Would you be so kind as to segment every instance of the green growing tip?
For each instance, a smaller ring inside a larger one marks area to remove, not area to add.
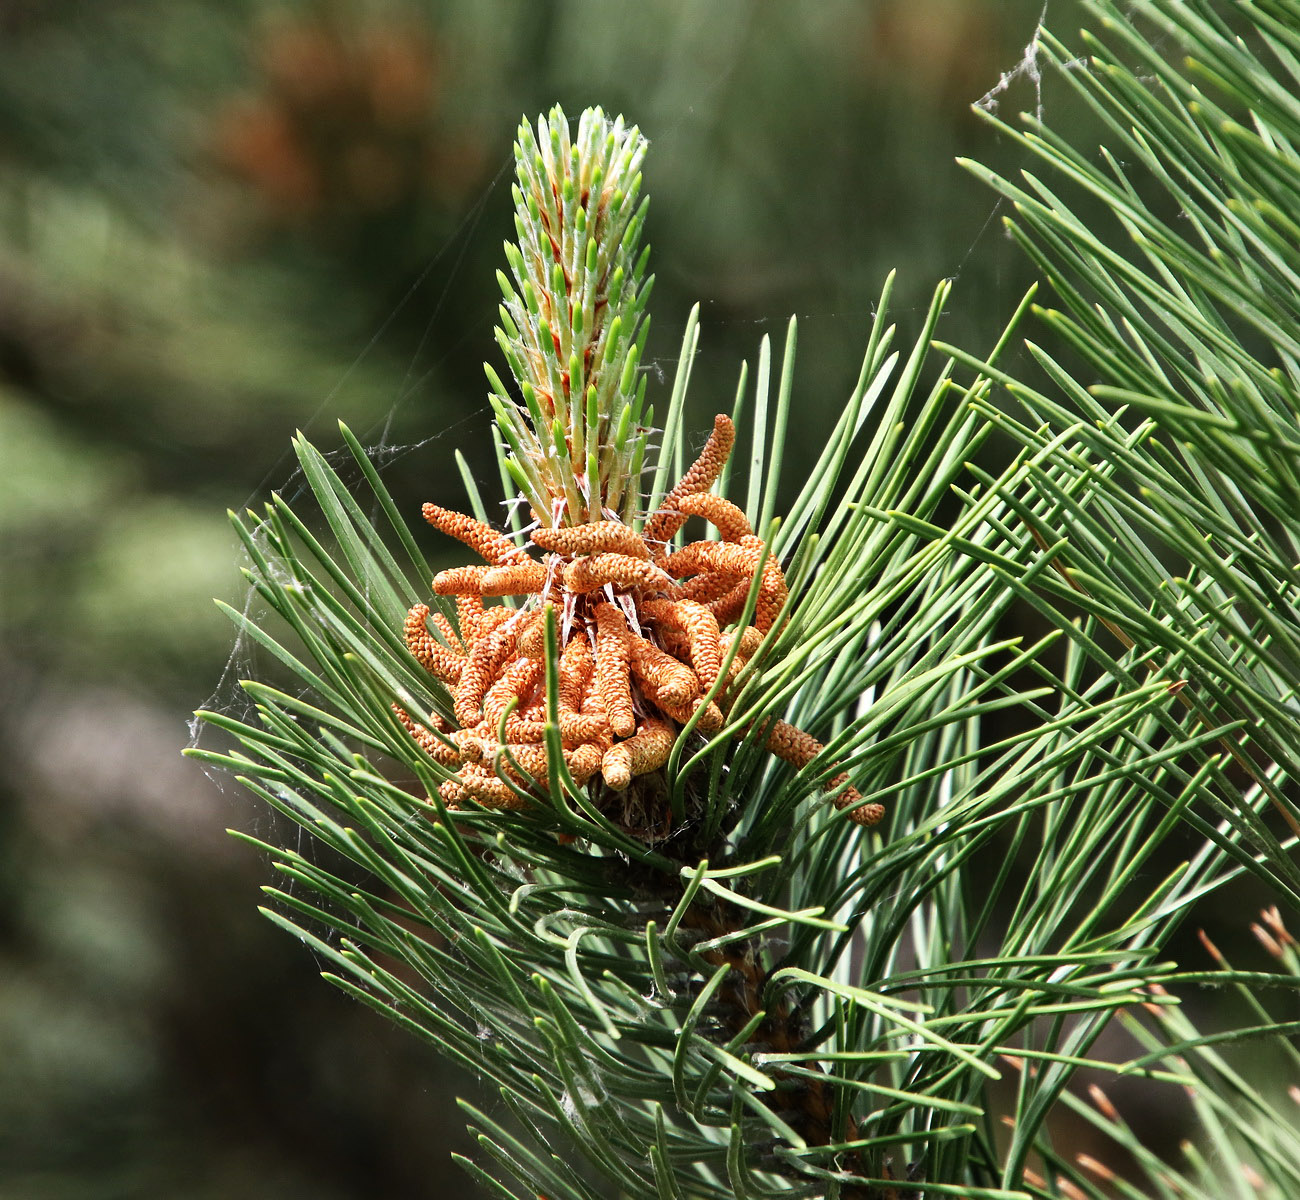
[[[637,129],[592,107],[573,125],[557,106],[534,127],[522,122],[515,147],[518,182],[513,189],[517,243],[507,243],[506,258],[511,273],[499,277],[504,300],[497,338],[514,380],[512,411],[496,410],[513,461],[510,477],[541,483],[546,495],[525,494],[542,524],[578,525],[613,517],[630,522],[641,494],[639,475],[647,432],[637,426],[631,411],[638,402],[637,362],[643,339],[645,249],[640,244],[645,202],[634,213],[622,201],[638,192],[646,142]],[[587,473],[579,486],[574,467]]]

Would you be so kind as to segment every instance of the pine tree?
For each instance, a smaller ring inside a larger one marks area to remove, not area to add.
[[[249,788],[311,835],[311,845],[266,847],[284,878],[265,912],[315,951],[329,980],[492,1082],[502,1102],[493,1114],[465,1106],[483,1155],[465,1167],[495,1196],[598,1197],[1103,1197],[1108,1168],[1053,1144],[1048,1117],[1076,1110],[1136,1154],[1142,1196],[1295,1195],[1300,1149],[1291,1117],[1214,1049],[1225,1037],[1264,1036],[1295,1061],[1258,988],[1295,977],[1296,957],[1280,911],[1268,920],[1281,975],[1180,971],[1164,951],[1178,924],[1224,884],[1251,873],[1294,909],[1297,610],[1297,250],[1300,6],[1287,1],[1095,3],[1089,60],[1040,30],[1040,58],[1092,104],[1113,141],[1099,162],[1032,119],[1023,144],[1052,174],[1017,185],[971,166],[1012,202],[1009,223],[1061,308],[1019,307],[989,354],[932,341],[951,288],[940,285],[917,341],[897,347],[885,283],[858,378],[794,502],[778,512],[783,440],[796,386],[793,320],[776,367],[767,341],[705,441],[684,417],[699,323],[688,323],[651,475],[656,418],[640,366],[648,295],[639,131],[590,109],[573,128],[559,109],[518,135],[515,242],[507,247],[498,337],[509,378],[489,368],[508,530],[464,469],[469,514],[425,505],[424,517],[478,560],[433,579],[404,513],[349,430],[341,433],[366,487],[355,496],[321,452],[300,438],[295,449],[329,536],[282,500],[236,519],[262,615],[231,614],[299,683],[245,682],[257,720],[205,713],[243,748],[196,752],[238,772]],[[1088,1105],[1067,1089],[1083,1066],[1192,1088],[1207,1146],[1182,1174],[1158,1161],[1101,1093]],[[1203,1039],[1176,1007],[1182,986],[1241,987],[1253,1008],[1252,1029]],[[1125,1062],[1108,1061],[1097,1040],[1120,1021],[1142,1046]],[[1031,318],[1030,372],[1008,351]],[[1191,830],[1193,852],[1171,864],[1170,838]]]

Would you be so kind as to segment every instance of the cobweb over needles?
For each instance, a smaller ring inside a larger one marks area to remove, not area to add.
[[[1000,97],[1020,78],[1028,79],[1034,89],[1035,101],[1035,116],[1040,125],[1043,120],[1042,71],[1039,60],[1040,50],[1040,39],[1046,23],[1050,0],[1045,0],[1031,38],[1024,47],[1021,58],[1015,66],[1001,73],[997,82],[981,97],[975,103],[975,107],[989,113],[997,113],[1000,107]]]
[[[438,363],[417,366],[429,331],[457,288],[457,274],[489,201],[509,177],[513,159],[508,153],[457,229],[424,265],[409,289],[302,425],[308,435],[328,424],[327,417],[345,407],[348,386],[360,364],[381,349],[397,317],[423,301],[424,289],[431,279],[441,279],[425,325],[425,332],[386,414],[361,437],[379,473],[413,453],[433,454],[450,463],[453,447],[471,433],[476,438],[485,436],[482,426],[492,409],[482,401],[455,424],[415,441],[392,441],[390,433],[399,411],[410,403]],[[238,719],[250,715],[250,702],[238,681],[261,674],[269,656],[241,629],[235,635],[227,661],[203,707]],[[976,103],[995,110],[1000,96],[1019,78],[1028,78],[1034,85],[1038,117],[1043,117],[1042,83],[1037,54],[1039,33],[1049,7],[1046,3],[1020,60]],[[295,505],[310,492],[301,470],[286,452],[279,462],[280,479],[270,474],[259,483],[259,492],[273,484],[277,493]],[[649,376],[652,388],[664,386],[678,362],[673,355],[646,355],[639,364],[640,374]],[[874,315],[874,294],[866,298],[860,310],[809,313],[802,318],[804,324],[868,319]],[[990,207],[988,217],[968,246],[957,257],[951,276],[959,277],[1003,203],[999,198]],[[236,607],[244,619],[255,622],[265,617],[265,607],[251,584]],[[322,449],[326,459],[347,479],[356,477],[355,467],[346,449]],[[188,725],[188,746],[195,748],[214,736],[195,718]],[[719,317],[710,321],[712,329],[754,325],[753,319]],[[205,767],[213,782],[226,791],[234,783],[227,773]],[[497,490],[496,481],[485,475],[477,480],[483,495],[490,496]],[[505,508],[488,514],[493,523],[509,526]],[[658,450],[657,428],[647,450],[651,456]],[[787,316],[775,314],[760,321],[785,323]],[[256,498],[251,495],[235,508],[246,511]],[[252,564],[246,553],[236,567],[248,568]],[[418,504],[414,498],[409,505],[413,524]],[[894,309],[898,312],[924,314],[924,309]],[[483,328],[491,326],[492,314],[484,313]]]

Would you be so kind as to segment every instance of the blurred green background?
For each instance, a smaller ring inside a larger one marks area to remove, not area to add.
[[[194,707],[236,705],[236,680],[249,666],[210,597],[243,605],[238,548],[223,514],[300,488],[287,447],[296,428],[332,451],[343,418],[375,452],[413,521],[423,499],[460,507],[453,449],[493,488],[482,363],[489,357],[509,214],[510,143],[520,115],[598,103],[637,122],[652,141],[646,168],[655,287],[650,386],[664,396],[689,306],[702,303],[703,343],[693,386],[693,424],[730,404],[739,362],[800,314],[797,414],[786,480],[795,480],[855,378],[872,306],[888,269],[901,269],[896,305],[910,337],[939,278],[959,279],[944,336],[977,349],[989,345],[1030,276],[1001,231],[991,197],[952,162],[961,153],[1013,170],[1019,153],[972,116],[969,106],[1022,61],[1042,0],[720,0],[482,0],[286,3],[269,0],[0,0],[0,815],[0,1197],[441,1197],[473,1194],[446,1154],[470,1149],[453,1103],[477,1085],[318,980],[313,960],[254,912],[270,864],[223,833],[229,825],[274,840],[276,827],[234,784],[179,758]],[[1020,75],[999,98],[1005,114],[1040,103],[1034,80]],[[1058,28],[1073,27],[1072,0],[1056,0],[1050,14]]]

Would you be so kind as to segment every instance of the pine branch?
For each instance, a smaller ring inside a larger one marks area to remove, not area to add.
[[[1083,357],[1101,381],[1089,386],[1036,343],[1028,346],[1050,382],[1045,389],[999,373],[1027,419],[989,410],[990,418],[1025,447],[1045,448],[1062,429],[1071,435],[1046,453],[1075,483],[1075,499],[1058,492],[1052,520],[1071,532],[1058,556],[1044,611],[1063,628],[1081,608],[1151,663],[1183,662],[1185,719],[1170,722],[1170,731],[1239,723],[1221,745],[1233,765],[1211,768],[1204,801],[1241,832],[1241,857],[1260,856],[1270,880],[1296,898],[1300,877],[1287,848],[1254,811],[1250,795],[1264,795],[1293,840],[1300,832],[1300,810],[1286,781],[1296,775],[1295,669],[1300,642],[1297,608],[1296,440],[1289,432],[1300,409],[1293,334],[1300,252],[1277,218],[1300,200],[1300,161],[1294,153],[1300,112],[1276,80],[1291,60],[1285,43],[1294,5],[1237,5],[1254,36],[1242,41],[1225,28],[1211,3],[1175,4],[1151,0],[1121,11],[1109,2],[1089,6],[1108,32],[1106,43],[1085,35],[1093,54],[1083,70],[1067,46],[1045,34],[1042,53],[1102,119],[1114,143],[1095,161],[1028,118],[1029,132],[1013,134],[1070,189],[1062,193],[1027,172],[1028,189],[973,168],[1015,203],[1013,233],[1042,269],[1065,308],[1036,310],[1046,329]],[[1101,200],[1123,234],[1116,249],[1107,230],[1084,226],[1068,206],[1070,192]],[[1152,52],[1148,28],[1177,44],[1188,59],[1183,71]],[[1149,183],[1178,208],[1177,224],[1167,218]],[[1135,72],[1150,72],[1152,83],[1137,85]],[[1243,774],[1251,789],[1243,806]]]
[[[497,1086],[511,1126],[469,1109],[485,1157],[470,1172],[498,1195],[756,1197],[1057,1196],[1073,1168],[1039,1179],[1045,1123],[1114,1017],[1182,979],[1160,948],[1189,908],[1244,870],[1288,881],[1286,851],[1263,814],[1286,797],[1291,694],[1279,685],[1292,634],[1271,601],[1291,583],[1263,518],[1241,519],[1250,498],[1281,500],[1283,485],[1210,487],[1265,453],[1259,441],[1201,421],[1203,460],[1134,430],[1040,354],[1065,398],[1026,389],[1000,363],[1025,306],[985,357],[930,344],[950,289],[940,286],[914,345],[895,351],[886,283],[858,379],[783,522],[775,488],[795,386],[793,322],[773,393],[770,346],[691,467],[684,415],[699,324],[688,323],[651,486],[640,487],[650,412],[636,369],[644,334],[638,133],[591,111],[570,131],[559,110],[520,137],[517,244],[509,250],[501,342],[515,386],[492,380],[503,475],[534,518],[509,537],[484,519],[426,505],[425,519],[482,558],[431,581],[397,503],[353,436],[343,433],[370,495],[354,498],[314,447],[296,443],[318,515],[278,502],[237,521],[252,584],[279,623],[239,621],[312,695],[248,683],[257,722],[206,713],[240,748],[203,751],[334,854],[267,846],[288,886],[272,890],[268,916],[314,948],[329,979]],[[1229,550],[1175,586],[1143,538],[1176,531],[1186,547],[1190,512],[1224,530]],[[1158,356],[1137,343],[1131,303],[1123,315],[1062,323],[1079,338],[1126,330],[1104,353],[1129,388]],[[1127,296],[1106,245],[1071,226],[1072,243],[1109,296]],[[1240,796],[1224,746],[1264,747],[1258,790]],[[1000,471],[976,466],[976,451],[996,429],[1012,432],[1023,451]],[[1200,850],[1172,870],[1153,871],[1166,838],[1183,826],[1203,835]],[[1224,328],[1170,302],[1185,335],[1226,350]],[[1010,1144],[1000,1132],[994,1082],[1017,1072]],[[1017,603],[1048,618],[1045,637],[1004,636]],[[1032,228],[1059,254],[1061,213],[1039,196]],[[1135,505],[1126,477],[1138,463],[1170,504]],[[993,405],[994,388],[1008,386],[1031,414],[1023,423]],[[1173,251],[1143,286],[1178,291]],[[691,541],[686,530],[703,517],[713,534]],[[1169,1078],[1155,1058],[1130,1069]],[[1127,75],[1109,84],[1132,103]]]

